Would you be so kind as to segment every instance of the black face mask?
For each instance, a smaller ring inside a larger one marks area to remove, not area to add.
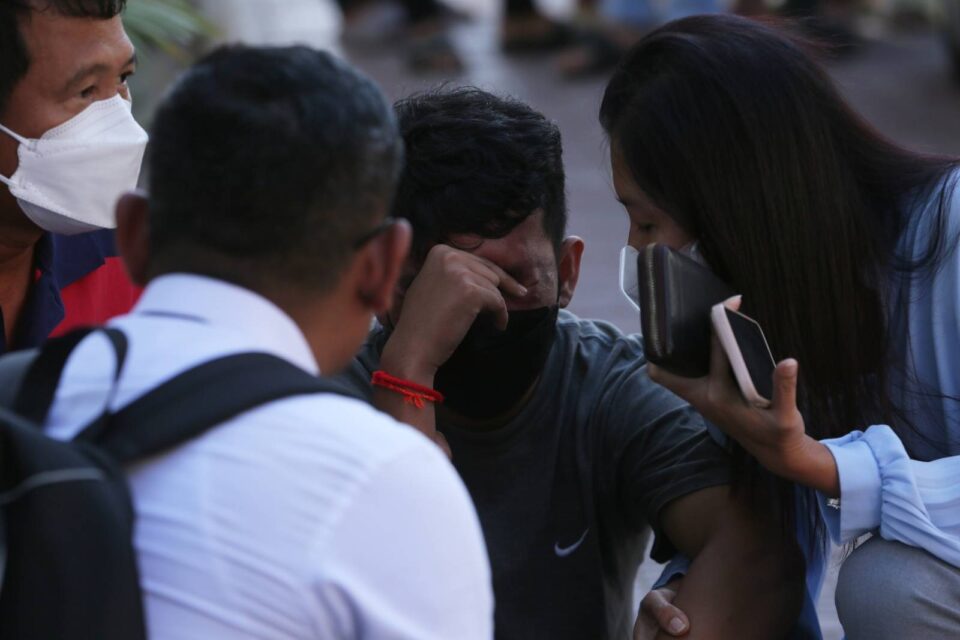
[[[464,417],[480,420],[496,417],[515,407],[541,373],[554,340],[558,309],[557,305],[530,310],[509,312],[507,329],[501,331],[494,326],[492,316],[485,314],[477,318],[461,343],[444,365],[439,368],[435,377],[435,388],[445,396],[444,405]]]

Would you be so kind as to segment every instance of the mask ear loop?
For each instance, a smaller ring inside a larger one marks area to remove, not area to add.
[[[25,146],[29,146],[29,141],[25,138],[14,132],[0,123],[0,131],[2,131],[14,139],[20,144]],[[0,174],[0,181],[10,187],[14,186],[13,180]]]
[[[21,144],[25,145],[29,145],[29,140],[18,134],[13,131],[4,125],[0,124],[0,131],[4,132],[8,135],[13,138]]]

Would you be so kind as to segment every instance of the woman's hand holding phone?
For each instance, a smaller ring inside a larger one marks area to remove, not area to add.
[[[772,473],[819,491],[830,497],[839,497],[839,479],[836,464],[827,447],[807,435],[803,419],[796,405],[798,363],[792,359],[783,360],[774,368],[771,404],[767,409],[752,405],[746,401],[732,375],[730,362],[714,331],[711,341],[710,368],[707,376],[699,378],[686,378],[672,374],[652,364],[648,364],[649,375],[653,380],[669,389],[688,402],[707,419],[739,443]],[[724,302],[725,307],[734,311],[739,309],[741,299],[737,296]]]

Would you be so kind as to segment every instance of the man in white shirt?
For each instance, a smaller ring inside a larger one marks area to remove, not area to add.
[[[391,110],[371,82],[329,55],[305,48],[265,49],[237,47],[218,50],[189,70],[174,87],[155,117],[148,196],[127,193],[118,205],[118,242],[133,280],[148,286],[133,312],[114,321],[131,343],[122,374],[112,394],[114,353],[98,333],[81,343],[68,362],[46,428],[55,437],[70,438],[107,404],[116,410],[184,370],[225,354],[254,351],[276,355],[311,373],[332,372],[347,364],[364,339],[373,313],[386,310],[410,242],[410,227],[384,219],[402,158],[402,147]],[[150,638],[490,638],[493,608],[489,568],[479,524],[464,487],[441,452],[422,435],[355,400],[334,394],[313,394],[274,401],[224,423],[174,451],[146,460],[128,471],[137,515],[135,537]]]

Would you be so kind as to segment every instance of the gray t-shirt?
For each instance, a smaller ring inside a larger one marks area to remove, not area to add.
[[[636,614],[631,605],[633,585],[651,526],[657,532],[659,512],[667,503],[689,493],[729,481],[727,457],[708,435],[700,417],[681,400],[648,379],[640,337],[623,335],[609,323],[581,320],[569,312],[561,311],[554,343],[543,374],[528,404],[510,422],[492,431],[476,432],[438,423],[451,446],[454,464],[472,495],[483,529],[492,566],[496,604],[496,637],[501,640],[629,638]],[[369,380],[387,336],[377,328],[345,377],[369,395]],[[652,556],[662,562],[674,552],[665,536],[658,536]]]

